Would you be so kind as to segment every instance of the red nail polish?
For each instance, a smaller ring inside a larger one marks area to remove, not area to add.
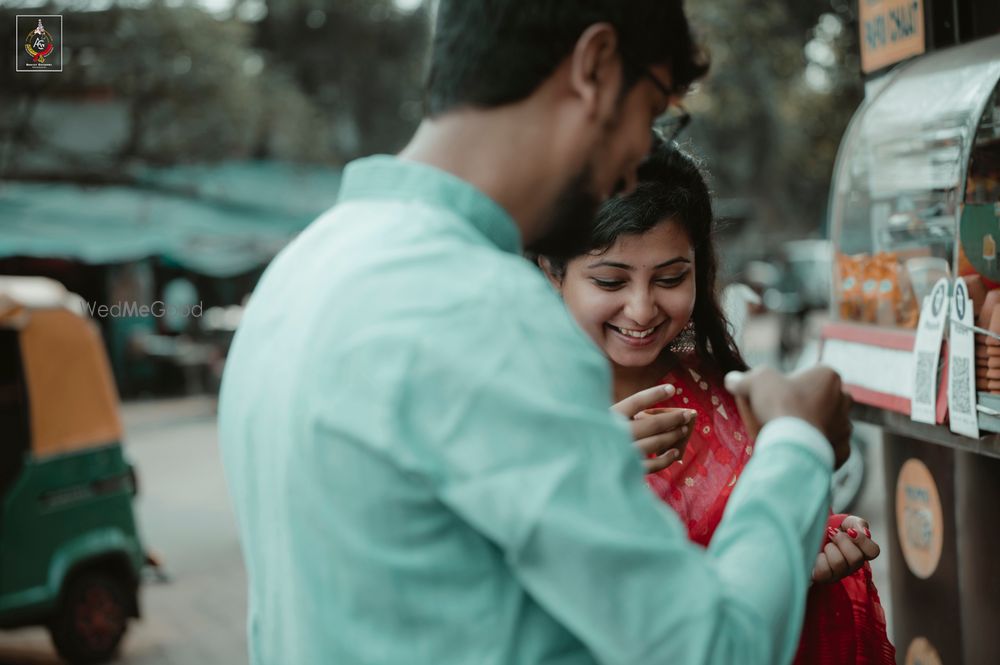
[[[854,528],[849,528],[847,531],[848,536],[853,539],[857,538],[858,534],[857,530],[853,529]]]
[[[837,530],[831,527],[828,527],[827,532],[828,538],[832,539],[836,536],[837,532]]]
[[[867,528],[864,529],[864,530],[867,537],[871,538],[871,533],[869,529]]]

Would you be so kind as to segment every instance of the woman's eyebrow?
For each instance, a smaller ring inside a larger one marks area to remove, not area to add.
[[[604,266],[628,270],[634,270],[633,266],[623,263],[611,261],[600,261],[588,266],[588,269],[598,268]],[[686,263],[690,264],[691,260],[685,257],[679,256],[663,262],[654,266],[654,269],[658,269],[670,266],[676,263]]]

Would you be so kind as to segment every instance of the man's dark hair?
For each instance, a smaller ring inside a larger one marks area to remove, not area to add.
[[[525,99],[569,56],[582,33],[593,24],[607,22],[617,29],[627,90],[650,65],[670,66],[673,88],[681,92],[708,71],[707,56],[694,40],[680,0],[440,0],[433,41],[425,104],[426,114],[431,117],[462,107],[495,107]]]
[[[695,252],[695,303],[692,319],[695,329],[695,350],[702,359],[712,362],[721,371],[743,370],[747,367],[729,331],[729,326],[718,300],[717,283],[717,259],[713,241],[714,221],[710,192],[703,172],[692,158],[679,150],[675,144],[667,145],[657,140],[649,157],[639,168],[637,188],[630,194],[608,200],[600,209],[591,235],[589,253],[599,254],[607,251],[620,237],[643,235],[668,219],[679,224],[686,232]],[[560,280],[565,274],[567,261],[547,256],[552,273]]]

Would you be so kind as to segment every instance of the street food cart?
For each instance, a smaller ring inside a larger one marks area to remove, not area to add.
[[[838,369],[856,402],[856,418],[880,426],[884,434],[885,480],[889,533],[883,535],[883,552],[890,560],[892,630],[901,663],[1000,663],[1000,434],[1000,338],[1000,187],[1000,38],[998,34],[916,57],[867,83],[866,97],[843,137],[833,178],[829,214],[834,251],[832,322],[823,331],[822,361]]]

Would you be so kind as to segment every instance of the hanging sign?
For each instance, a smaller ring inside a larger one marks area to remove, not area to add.
[[[925,40],[923,0],[859,0],[859,37],[861,56],[862,71],[867,74],[904,60],[909,57],[924,53],[926,48]]]
[[[911,400],[911,420],[931,424],[935,424],[935,409],[938,387],[938,366],[944,330],[951,307],[949,301],[950,280],[942,277],[934,286],[930,294],[924,300],[920,315],[912,358],[913,368],[913,390]]]
[[[975,374],[972,301],[968,297],[968,291],[963,279],[955,279],[950,320],[949,343],[949,364],[948,397],[950,430],[955,433],[974,438],[979,438]]]

